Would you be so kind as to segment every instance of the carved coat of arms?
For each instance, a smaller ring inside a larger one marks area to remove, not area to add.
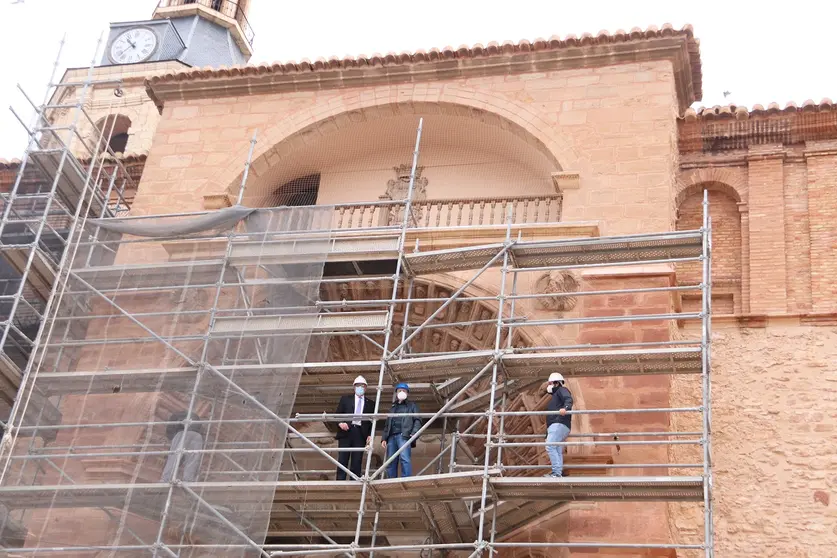
[[[539,277],[535,283],[535,291],[540,294],[572,293],[578,291],[580,286],[580,281],[572,272],[564,270],[557,270],[545,273]],[[559,297],[546,297],[537,299],[539,306],[546,310],[565,312],[573,309],[577,302],[577,296],[561,296]]]
[[[412,164],[403,164],[393,168],[397,178],[388,180],[385,194],[380,197],[381,200],[405,200],[409,191]],[[423,213],[422,204],[418,203],[427,199],[426,191],[429,179],[421,176],[424,167],[417,167],[412,196],[412,215],[416,222],[409,221],[411,225],[420,224]],[[388,207],[387,216],[387,225],[398,225],[403,223],[404,211],[404,205],[394,205]]]

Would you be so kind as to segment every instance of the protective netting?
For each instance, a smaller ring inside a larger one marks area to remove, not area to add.
[[[304,363],[323,343],[308,344],[316,321],[318,288],[330,239],[331,207],[295,207],[253,211],[229,233],[201,233],[201,229],[218,229],[219,222],[198,224],[188,219],[132,219],[106,229],[89,222],[74,245],[68,273],[60,278],[56,310],[47,323],[41,348],[27,384],[20,393],[14,441],[3,469],[2,488],[27,488],[4,495],[0,521],[0,537],[7,548],[41,549],[37,555],[90,556],[107,549],[119,556],[146,556],[155,544],[163,543],[180,556],[248,556],[258,554],[248,541],[264,541],[284,453],[288,423]],[[124,235],[117,230],[193,233],[191,237],[164,241]]]

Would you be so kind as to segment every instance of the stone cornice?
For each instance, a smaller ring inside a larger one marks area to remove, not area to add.
[[[630,63],[669,60],[672,64],[680,109],[684,110],[700,92],[695,71],[697,54],[690,53],[694,40],[686,35],[672,35],[665,37],[618,43],[595,44],[573,48],[561,48],[433,60],[419,62],[312,69],[310,65],[306,68],[293,71],[271,67],[249,67],[237,69],[186,72],[152,78],[146,81],[146,91],[161,110],[166,101],[217,97],[335,89],[436,81],[500,75],[511,75],[598,67]]]

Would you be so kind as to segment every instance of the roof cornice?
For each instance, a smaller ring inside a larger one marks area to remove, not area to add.
[[[146,89],[160,110],[166,101],[232,96],[396,84],[598,67],[625,63],[667,60],[672,62],[677,93],[681,112],[702,96],[702,80],[699,43],[689,26],[679,31],[665,25],[660,31],[654,28],[624,32],[545,40],[467,47],[380,56],[324,60],[307,62],[212,69],[198,69],[152,77],[146,81]]]

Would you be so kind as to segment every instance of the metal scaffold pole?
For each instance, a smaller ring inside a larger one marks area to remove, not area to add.
[[[431,556],[493,556],[518,549],[689,550],[713,558],[711,431],[711,222],[705,193],[701,230],[604,237],[537,236],[515,221],[515,207],[504,205],[504,222],[463,235],[464,227],[429,227],[417,196],[420,147],[425,161],[432,133],[419,119],[400,224],[391,200],[367,203],[381,227],[335,228],[336,207],[320,206],[317,214],[330,224],[317,227],[290,208],[261,209],[244,225],[147,237],[125,233],[115,242],[105,234],[116,221],[142,227],[144,215],[105,222],[113,215],[97,209],[96,232],[70,238],[53,291],[56,301],[97,302],[65,316],[51,306],[43,345],[44,365],[30,364],[29,387],[71,412],[66,419],[30,424],[20,420],[26,405],[16,402],[14,434],[32,434],[34,443],[9,448],[3,472],[19,465],[49,472],[0,485],[0,500],[36,534],[42,527],[30,509],[85,509],[106,514],[115,534],[106,544],[88,539],[64,546],[35,537],[3,549],[15,554],[141,551],[159,558],[202,552],[208,556],[379,556],[402,552]],[[575,503],[683,501],[704,509],[704,531],[679,544],[604,541],[522,540],[518,535],[536,522],[568,512]],[[621,407],[596,398],[567,412],[577,427],[565,442],[544,442],[547,398],[538,387],[552,370],[571,380],[678,375],[701,383],[686,402]],[[334,443],[334,426],[358,416],[324,411],[351,377],[376,374],[374,411],[359,418],[370,423],[372,444],[382,421],[401,416],[385,405],[395,382],[410,382],[411,398],[422,396],[417,424],[402,446],[379,461],[373,446],[349,448]],[[598,289],[592,280],[572,292],[537,284],[554,271],[702,262],[701,284]],[[677,296],[685,292],[702,295],[700,312],[656,310],[643,314],[567,312],[537,305],[540,300]],[[585,326],[620,327],[692,321],[688,339],[583,343]],[[240,207],[252,165],[251,191],[262,176],[252,136],[235,205],[220,211],[251,211]],[[544,449],[553,445],[568,451],[564,477],[542,477]],[[415,443],[413,477],[385,478],[387,468]],[[644,427],[662,417],[683,416],[695,421],[700,413],[702,428]],[[289,210],[288,231],[253,225],[262,215]],[[170,426],[204,436],[198,449],[167,439]],[[657,450],[682,446],[704,455],[685,464]],[[334,456],[356,450],[363,473],[358,477]],[[118,463],[106,478],[86,475],[101,463]],[[340,341],[321,361],[314,341]],[[122,258],[100,263],[92,256],[105,247]],[[209,212],[171,214],[170,219],[214,218]],[[54,443],[34,444],[35,433],[55,433]],[[362,291],[342,287],[362,280],[375,285]],[[178,473],[187,462],[197,463],[195,476]],[[162,418],[185,407],[185,419]],[[173,476],[156,474],[162,461]],[[348,480],[332,480],[335,466]],[[105,188],[112,193],[117,179],[114,173]],[[406,164],[398,176],[406,184]]]
[[[494,344],[495,359],[493,363],[488,408],[486,415],[486,437],[482,479],[482,488],[480,498],[479,520],[475,556],[481,556],[484,550],[488,549],[489,556],[493,555],[493,550],[487,543],[484,531],[486,518],[486,506],[489,489],[489,470],[492,444],[491,439],[495,413],[495,401],[498,373],[500,365],[502,336],[504,321],[503,315],[505,302],[507,277],[509,272],[509,250],[513,243],[511,236],[512,213],[510,207],[506,217],[507,223],[499,290],[497,317]],[[487,540],[493,542],[495,523],[492,519],[492,531]],[[493,506],[495,513],[498,502],[495,496]],[[500,447],[498,447],[498,467],[501,459]],[[511,337],[512,331],[508,330],[507,336]],[[502,413],[501,420],[506,416]]]
[[[93,73],[98,53],[104,36],[100,35],[77,102],[71,125],[66,128],[68,141],[62,142],[57,165],[49,190],[44,195],[43,208],[29,243],[26,260],[20,273],[20,282],[9,309],[0,339],[0,349],[4,354],[10,331],[14,330],[19,335],[24,335],[15,327],[13,322],[26,288],[30,273],[41,245],[42,237],[45,229],[55,232],[48,224],[51,209],[65,169],[77,163],[71,151],[74,137],[78,137],[78,127],[83,111],[83,105],[93,80]],[[30,378],[49,313],[52,309],[56,290],[52,289],[47,297],[43,311],[39,316],[40,322],[32,343],[31,352],[24,368],[20,373],[20,384],[10,414],[7,431],[0,446],[0,484],[2,484],[8,468],[7,454],[17,438],[18,432],[15,422],[17,418],[22,422],[32,394],[32,390],[26,391],[27,383],[33,383],[35,378]],[[7,251],[11,248],[1,239],[11,218],[20,185],[30,158],[40,147],[39,133],[50,128],[45,112],[50,93],[50,87],[41,106],[36,107],[37,123],[34,129],[29,132],[29,142],[12,189],[8,195],[3,195],[5,207],[0,225],[0,250]],[[57,268],[60,274],[68,260],[68,247],[76,231],[76,225],[84,207],[86,194],[95,195],[95,185],[91,187],[91,180],[96,166],[94,152],[88,169],[84,176],[84,180],[74,212],[70,217],[67,235]],[[62,38],[50,81],[52,85],[65,42]],[[102,141],[103,129],[98,136],[97,147]],[[31,231],[30,223],[26,223],[26,228]],[[4,360],[11,361],[5,355]]]
[[[711,286],[712,282],[711,269],[712,239],[711,218],[709,212],[708,190],[704,190],[702,206],[703,216],[702,222],[703,240],[702,282],[703,286],[702,299],[702,322],[701,326],[702,348],[702,369],[701,373],[702,385],[702,439],[704,490],[704,534],[705,554],[706,558],[714,558],[713,494],[712,493],[713,483],[711,445],[711,385],[710,381],[711,365]]]
[[[412,198],[415,185],[423,125],[423,118],[420,117],[416,134],[415,146],[413,152],[409,184],[405,200],[400,233],[398,238],[396,267],[394,272],[391,298],[387,309],[384,334],[383,353],[380,364],[376,388],[374,413],[379,413],[383,388],[383,383],[386,372],[389,353],[389,342],[391,337],[395,310],[399,292],[401,275],[404,265],[405,245],[412,212]],[[359,502],[357,523],[353,543],[355,547],[359,545],[365,511],[366,498],[368,494],[373,448],[367,448],[364,472],[362,479],[363,483]],[[374,442],[377,423],[377,419],[372,419],[370,439]]]
[[[180,486],[210,513],[252,545],[262,556],[267,557],[267,553],[251,540],[226,518],[216,510],[208,502],[189,487],[182,484],[178,476],[188,434],[191,426],[200,384],[207,367],[210,342],[210,333],[216,321],[224,284],[224,277],[228,269],[235,231],[233,226],[227,236],[227,243],[215,289],[213,302],[210,308],[209,325],[203,340],[200,356],[197,362],[191,363],[197,367],[193,386],[189,395],[189,400],[184,421],[180,447],[172,448],[175,453],[172,477],[168,482],[168,489],[160,520],[160,524],[153,550],[153,557],[157,558],[161,550],[172,556],[178,556],[168,546],[163,539],[176,486]],[[247,182],[248,173],[257,139],[257,130],[251,139],[237,198],[239,203],[243,197]]]

